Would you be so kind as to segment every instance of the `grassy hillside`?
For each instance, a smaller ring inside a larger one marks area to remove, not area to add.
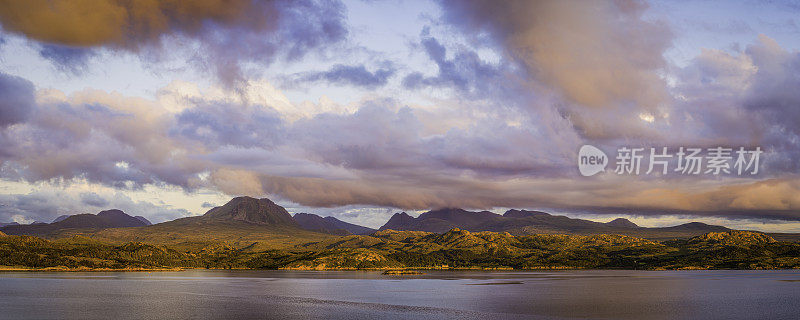
[[[0,236],[0,265],[33,268],[59,267],[66,268],[103,268],[118,269],[190,267],[194,268],[313,269],[430,268],[505,268],[528,269],[577,268],[621,269],[703,269],[714,268],[745,269],[800,268],[800,244],[776,241],[765,234],[742,231],[710,233],[688,239],[659,242],[621,235],[535,235],[515,236],[508,233],[472,232],[457,229],[441,234],[416,231],[380,231],[368,236],[333,236],[313,233],[301,234],[296,230],[265,230],[252,227],[252,233],[241,234],[242,226],[234,225],[227,230],[218,226],[186,224],[198,228],[196,235],[185,238],[187,229],[178,225],[166,225],[139,229],[111,229],[95,234],[90,238],[81,236],[52,241],[30,236]],[[121,242],[132,237],[137,238],[136,242]]]
[[[109,243],[140,242],[157,245],[166,245],[176,249],[185,250],[198,250],[208,246],[223,243],[237,249],[243,249],[249,251],[261,251],[271,249],[283,249],[310,242],[323,240],[335,237],[334,235],[312,232],[292,227],[255,224],[239,221],[206,221],[194,218],[185,218],[146,227],[132,228],[121,228],[107,229],[95,232],[81,233],[79,229],[71,231],[72,234],[64,233],[53,236],[56,238],[79,234],[101,241]]]

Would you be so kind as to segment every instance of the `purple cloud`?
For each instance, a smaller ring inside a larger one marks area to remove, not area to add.
[[[84,48],[50,44],[42,44],[39,53],[42,57],[50,61],[59,69],[66,72],[77,74],[85,71],[88,67],[89,59],[96,54],[90,49]]]
[[[395,70],[390,64],[384,63],[385,66],[370,72],[364,65],[353,66],[340,64],[335,65],[328,70],[317,72],[310,72],[299,74],[295,77],[296,81],[305,82],[314,82],[323,81],[334,84],[341,84],[361,87],[373,89],[382,86],[386,85],[390,77],[395,74]]]
[[[0,128],[26,121],[35,105],[34,88],[32,83],[22,78],[10,75],[0,72],[0,100]]]

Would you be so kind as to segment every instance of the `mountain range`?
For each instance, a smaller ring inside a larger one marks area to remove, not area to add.
[[[284,208],[267,199],[237,197],[222,206],[211,209],[202,216],[188,217],[152,225],[118,210],[108,210],[95,214],[71,215],[49,224],[13,225],[0,228],[0,265],[45,270],[100,270],[114,269],[129,270],[184,268],[311,269],[428,268],[548,269],[571,268],[627,269],[745,269],[800,268],[800,243],[782,241],[769,234],[735,230],[696,222],[665,228],[644,228],[622,218],[603,223],[554,215],[539,211],[509,210],[502,215],[486,211],[471,211],[455,208],[435,209],[415,217],[398,212],[378,231],[332,218],[303,213],[293,216]]]
[[[348,234],[363,235],[370,234],[378,230],[342,221],[332,216],[322,217],[314,214],[304,213],[298,213],[294,215],[295,221],[299,223],[302,228],[307,230],[333,234],[348,235]]]
[[[27,225],[18,224],[2,227],[2,231],[9,234],[46,235],[64,229],[77,229],[100,230],[108,228],[143,227],[152,224],[143,217],[133,217],[120,210],[114,209],[99,212],[96,214],[79,214],[59,217],[52,223],[35,223]]]
[[[616,234],[660,240],[695,236],[709,232],[723,232],[731,230],[722,226],[710,225],[698,222],[693,222],[675,226],[654,228],[641,227],[626,219],[620,218],[605,223],[556,215],[552,215],[545,212],[513,209],[506,211],[502,216],[488,211],[469,211],[457,208],[444,208],[425,212],[415,218],[404,212],[396,213],[378,230],[397,230],[420,231],[443,233],[455,228],[476,232],[484,231],[507,232],[517,235],[536,234],[573,234],[577,235]]]
[[[284,208],[265,198],[236,197],[224,205],[210,209],[203,216],[188,217],[152,225],[144,217],[134,217],[116,209],[103,211],[97,214],[82,214],[58,217],[51,224],[9,225],[0,228],[3,233],[14,235],[26,234],[52,238],[58,238],[81,234],[112,242],[143,241],[201,247],[216,241],[227,241],[244,248],[254,244],[279,246],[299,243],[309,240],[322,240],[341,235],[368,235],[374,233],[374,229],[342,221],[333,217],[324,217],[307,213],[298,213],[293,216]],[[455,228],[473,232],[489,231],[496,232],[507,232],[514,235],[549,234],[589,235],[606,234],[616,234],[656,240],[664,240],[697,236],[710,232],[724,232],[732,230],[725,227],[695,222],[669,227],[650,228],[641,227],[626,219],[620,218],[605,223],[573,218],[536,211],[511,209],[501,215],[486,211],[470,211],[458,208],[443,208],[426,212],[414,217],[404,212],[394,214],[379,230],[416,231],[444,233]],[[773,234],[777,239],[796,240],[796,235]]]

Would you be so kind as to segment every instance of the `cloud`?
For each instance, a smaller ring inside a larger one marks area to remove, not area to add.
[[[169,206],[160,206],[144,201],[135,201],[120,192],[110,195],[108,200],[95,193],[83,193],[77,194],[60,190],[39,190],[24,194],[0,194],[0,222],[16,221],[23,217],[29,222],[36,221],[49,222],[61,215],[69,215],[85,213],[96,213],[102,210],[117,208],[132,216],[143,216],[156,223],[191,215],[188,211],[181,209],[176,209]],[[100,203],[93,203],[98,199]],[[87,198],[91,203],[86,203]]]
[[[23,34],[33,39],[44,42],[87,47],[110,44],[134,48],[147,41],[158,41],[162,35],[174,32],[193,34],[202,33],[207,24],[213,24],[267,28],[272,21],[256,19],[248,13],[267,13],[274,9],[275,4],[270,2],[205,0],[189,2],[168,0],[141,2],[124,2],[111,0],[55,2],[43,0],[4,3],[0,16],[4,29]]]
[[[354,66],[348,65],[338,64],[325,71],[315,72],[308,72],[299,74],[294,77],[297,82],[312,82],[325,81],[332,84],[342,84],[373,89],[382,86],[386,85],[390,77],[395,74],[395,70],[390,64],[386,63],[382,67],[373,71],[369,71],[365,66],[361,65]]]
[[[45,0],[3,2],[0,6],[0,22],[5,31],[23,35],[44,44],[43,56],[48,57],[70,71],[74,66],[66,67],[63,63],[81,63],[86,61],[74,58],[81,48],[104,48],[134,52],[156,60],[162,49],[185,39],[198,41],[201,50],[186,54],[193,60],[207,67],[227,86],[244,81],[242,66],[246,63],[268,63],[280,55],[292,61],[301,57],[307,52],[344,39],[345,34],[343,5],[337,1],[323,0],[284,1],[218,0],[187,1],[171,0],[146,1],[86,0],[53,2]]]
[[[85,71],[88,68],[89,60],[95,54],[92,50],[84,48],[59,45],[49,44],[42,44],[39,53],[42,57],[52,62],[56,67],[62,71],[78,74]]]
[[[258,197],[263,196],[265,193],[258,175],[250,171],[233,169],[222,168],[213,172],[210,178],[213,184],[223,192],[230,195],[246,195]]]
[[[252,105],[244,105],[215,102],[208,103],[202,102],[194,107],[186,110],[177,115],[175,125],[170,131],[171,135],[194,140],[210,146],[232,145],[246,147],[275,145],[282,137],[282,121],[280,115],[268,106]]]
[[[742,52],[728,52],[706,49],[687,66],[678,73],[680,81],[676,91],[681,101],[674,106],[672,131],[682,132],[694,141],[707,141],[721,145],[731,145],[760,146],[767,152],[764,157],[764,173],[776,177],[797,172],[800,167],[796,160],[800,155],[800,112],[797,107],[800,103],[800,93],[793,89],[800,86],[796,74],[800,73],[800,54],[783,49],[772,39],[762,35]]]
[[[43,181],[54,179],[86,178],[90,180],[120,187],[135,186],[147,183],[164,182],[177,185],[186,185],[187,176],[198,169],[196,161],[184,158],[186,154],[179,142],[168,137],[166,130],[172,119],[153,103],[139,99],[121,97],[117,94],[109,94],[96,91],[84,91],[68,98],[57,92],[45,90],[38,93],[40,101],[34,106],[37,112],[31,114],[26,122],[6,128],[3,132],[5,155],[2,159],[4,164],[0,169],[0,175],[14,180]]]
[[[0,72],[0,100],[0,128],[26,121],[35,105],[34,87],[32,83],[22,78]]]
[[[647,6],[638,1],[586,1],[576,2],[554,1],[527,1],[523,0],[498,2],[485,0],[455,1],[443,0],[444,16],[447,21],[476,33],[484,31],[492,33],[508,53],[520,61],[532,75],[562,92],[568,99],[581,106],[593,108],[614,108],[626,105],[635,105],[640,108],[651,110],[667,100],[665,85],[657,72],[667,65],[661,54],[670,46],[671,34],[663,24],[642,20],[642,13]]]
[[[798,172],[800,165],[797,160],[800,155],[800,103],[800,92],[796,88],[800,87],[800,78],[796,75],[800,74],[800,52],[790,52],[780,47],[774,40],[762,35],[757,43],[748,47],[745,53],[752,60],[757,70],[750,79],[751,84],[744,102],[745,108],[768,124],[763,142],[774,151],[779,151],[780,159],[772,163],[773,168],[791,172]]]
[[[3,129],[5,155],[0,153],[0,173],[5,180],[64,182],[79,179],[127,190],[149,185],[181,187],[188,191],[208,189],[231,195],[268,196],[310,207],[364,206],[421,210],[445,206],[485,209],[497,207],[552,208],[564,211],[641,214],[685,214],[765,217],[795,220],[797,181],[782,171],[783,179],[705,179],[602,176],[591,179],[578,178],[574,163],[575,154],[584,140],[545,95],[523,94],[494,102],[458,100],[433,106],[407,105],[393,98],[374,97],[353,103],[350,108],[322,103],[293,104],[267,83],[254,80],[240,91],[214,87],[204,89],[188,83],[174,83],[160,90],[156,101],[86,89],[68,96],[53,90],[36,90],[35,113]],[[673,114],[671,127],[655,128],[668,131],[685,126],[685,137],[658,139],[668,144],[692,140],[727,122],[714,123],[712,115],[730,110],[721,105],[698,110],[698,101],[738,101],[744,119],[755,112],[742,104],[751,97],[750,86],[742,88],[741,79],[753,80],[757,73],[747,66],[759,60],[714,52],[698,58],[695,64],[681,71],[681,81],[687,88],[676,86],[676,92],[685,94],[686,102],[671,109],[695,116],[703,127],[693,129],[686,119]],[[124,206],[152,213],[162,219],[177,216],[177,212],[131,203],[102,194],[110,206]],[[76,196],[68,208],[82,209],[103,202],[90,195]],[[39,207],[19,204],[8,214],[21,214],[27,207],[39,216],[49,215],[54,206]],[[516,108],[498,107],[506,104],[541,103],[522,112]],[[617,148],[617,140],[600,146]],[[766,123],[783,126],[776,118]],[[710,90],[689,90],[706,85]]]
[[[480,0],[459,1],[441,0],[443,20],[456,27],[473,42],[497,48],[505,64],[502,75],[486,81],[478,76],[480,86],[496,84],[491,97],[519,95],[519,89],[512,93],[501,91],[510,84],[525,88],[535,99],[517,99],[517,107],[530,109],[533,114],[541,112],[543,99],[551,100],[549,107],[554,109],[570,122],[576,133],[588,140],[603,142],[625,139],[661,140],[663,133],[639,119],[639,114],[649,114],[658,123],[664,123],[673,100],[664,77],[671,67],[663,57],[664,52],[672,45],[672,33],[665,22],[647,20],[643,15],[648,5],[638,1],[505,1],[501,2]],[[407,84],[425,83],[422,76],[413,74],[406,79]],[[440,52],[430,40],[427,48],[431,53]]]
[[[96,193],[92,192],[87,192],[85,193],[81,193],[80,196],[81,202],[86,205],[103,208],[109,205],[109,201],[103,198]]]
[[[489,177],[521,177],[533,174],[558,175],[569,167],[561,165],[566,147],[550,143],[563,140],[545,140],[538,128],[497,123],[469,123],[465,129],[451,129],[441,133],[430,133],[413,109],[405,107],[389,98],[363,101],[353,113],[322,112],[289,122],[269,106],[262,105],[257,101],[281,101],[272,99],[248,100],[260,104],[247,104],[222,97],[199,95],[182,101],[185,105],[174,112],[166,112],[156,101],[128,98],[96,91],[85,91],[66,97],[57,92],[42,90],[36,116],[5,132],[9,137],[8,154],[0,171],[5,179],[35,181],[82,179],[120,188],[138,188],[147,184],[169,184],[188,188],[211,187],[231,195],[253,195],[278,194],[297,201],[316,195],[306,188],[307,197],[293,191],[294,177],[303,181],[341,180],[348,184],[383,185],[397,194],[419,194],[402,189],[412,187],[414,179],[437,179],[450,175],[479,175]],[[349,186],[340,199],[333,190],[316,200],[318,204],[382,203],[380,199],[386,192]],[[405,200],[386,200],[394,205],[415,207],[436,201],[420,201],[409,198]],[[404,181],[400,186],[390,188],[388,180]],[[447,113],[431,116],[445,118],[452,117]]]
[[[217,205],[207,202],[203,202],[201,205],[202,208],[212,208],[217,207]]]
[[[487,92],[486,88],[493,88],[499,77],[504,71],[501,66],[495,66],[485,62],[474,51],[463,48],[454,51],[451,58],[447,59],[447,48],[436,39],[430,35],[429,28],[425,28],[422,33],[422,39],[420,45],[427,55],[436,65],[438,70],[436,76],[426,76],[420,72],[412,72],[404,77],[402,83],[405,88],[413,90],[428,87],[452,87],[464,93],[475,93],[480,90],[482,94]]]

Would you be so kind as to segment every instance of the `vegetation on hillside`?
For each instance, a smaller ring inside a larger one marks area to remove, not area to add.
[[[102,269],[217,268],[280,269],[376,269],[399,268],[504,268],[527,269],[587,268],[614,269],[710,269],[716,268],[747,269],[800,268],[800,243],[779,242],[764,234],[744,231],[709,233],[687,239],[660,242],[620,235],[597,235],[587,236],[542,234],[536,235],[514,236],[508,233],[476,232],[454,229],[442,234],[425,232],[384,230],[367,236],[326,237],[302,244],[277,246],[257,241],[245,246],[240,241],[233,245],[227,241],[206,242],[203,246],[173,248],[168,245],[138,242],[112,243],[81,236],[56,240],[48,240],[30,236],[0,236],[0,265],[23,268]]]

